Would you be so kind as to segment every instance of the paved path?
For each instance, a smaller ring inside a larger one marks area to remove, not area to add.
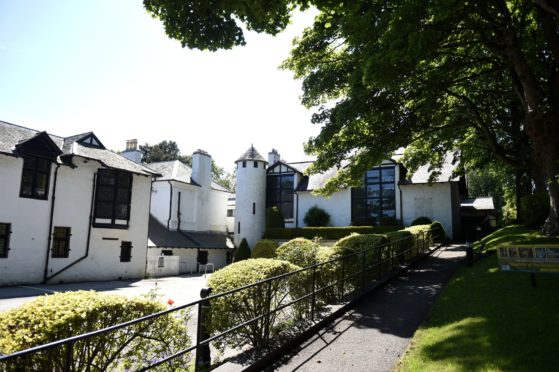
[[[380,291],[365,299],[354,309],[338,319],[326,329],[321,331],[284,359],[283,364],[274,366],[269,370],[289,371],[390,371],[407,347],[415,331],[428,314],[429,310],[443,287],[450,278],[457,267],[463,262],[464,252],[463,247],[456,245],[441,249],[404,275]]]

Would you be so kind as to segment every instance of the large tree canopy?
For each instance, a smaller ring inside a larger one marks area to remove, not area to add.
[[[559,234],[559,145],[559,5],[551,0],[387,0],[365,0],[349,2],[326,0],[294,1],[198,1],[144,0],[145,6],[153,15],[163,20],[168,35],[181,41],[184,46],[213,50],[244,44],[241,23],[249,29],[274,34],[286,26],[292,9],[314,5],[320,12],[313,25],[297,40],[289,58],[283,65],[303,80],[303,104],[318,109],[312,121],[322,126],[321,133],[307,142],[306,150],[318,158],[310,172],[316,172],[347,163],[326,186],[325,193],[340,187],[355,185],[366,169],[379,162],[397,148],[406,146],[408,162],[413,165],[427,160],[436,165],[441,162],[442,154],[449,151],[461,152],[462,157],[477,147],[484,156],[528,173],[549,191],[551,208],[545,227],[547,233]]]

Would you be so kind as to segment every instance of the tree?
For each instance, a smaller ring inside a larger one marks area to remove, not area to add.
[[[154,145],[150,145],[147,143],[140,145],[140,151],[143,153],[142,158],[142,162],[149,163],[163,161],[167,161],[178,160],[191,167],[192,165],[192,156],[188,155],[181,155],[177,143],[174,141],[169,141],[165,140]],[[212,178],[215,182],[229,190],[234,191],[235,187],[234,179],[234,175],[227,172],[216,164],[212,158],[211,168]]]
[[[268,2],[261,0],[224,2],[220,4],[186,1],[178,5],[172,0],[144,0],[147,10],[163,21],[169,36],[179,39],[184,46],[213,50],[245,44],[240,22],[249,29],[274,34],[286,26],[291,11],[296,7],[316,6],[320,11],[312,28],[305,30],[284,65],[303,80],[302,104],[319,109],[311,120],[322,127],[321,133],[307,142],[306,151],[318,158],[309,171],[320,172],[335,166],[341,167],[338,175],[327,183],[324,192],[358,184],[364,170],[384,159],[396,148],[437,138],[430,162],[441,165],[441,153],[458,149],[461,141],[471,137],[497,160],[528,173],[541,185],[543,179],[550,199],[550,211],[544,227],[546,234],[559,234],[559,95],[559,5],[551,0],[514,1],[510,0],[476,1],[395,0],[391,1],[365,0],[348,3],[321,0]],[[523,143],[523,136],[527,139],[524,150],[527,157],[518,155],[512,143]],[[349,166],[341,166],[344,160],[350,160]]]

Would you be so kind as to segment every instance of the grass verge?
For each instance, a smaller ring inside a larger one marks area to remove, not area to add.
[[[557,370],[559,363],[559,355],[557,347],[557,337],[559,333],[559,275],[537,274],[537,288],[531,288],[529,273],[500,272],[497,268],[497,256],[490,256],[470,268],[464,267],[458,270],[434,306],[429,317],[416,333],[409,348],[398,366],[399,371],[546,371]],[[559,242],[558,238],[541,237],[537,232],[521,226],[511,226],[500,230],[487,237],[477,245],[478,249],[491,250],[501,243],[542,243]]]

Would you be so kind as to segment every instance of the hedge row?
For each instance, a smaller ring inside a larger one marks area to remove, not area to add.
[[[296,238],[302,238],[313,239],[317,237],[328,240],[339,240],[353,233],[366,234],[384,234],[388,232],[397,231],[401,229],[401,226],[348,226],[346,227],[313,227],[291,228],[268,228],[264,234],[264,239],[269,239],[288,240]]]

